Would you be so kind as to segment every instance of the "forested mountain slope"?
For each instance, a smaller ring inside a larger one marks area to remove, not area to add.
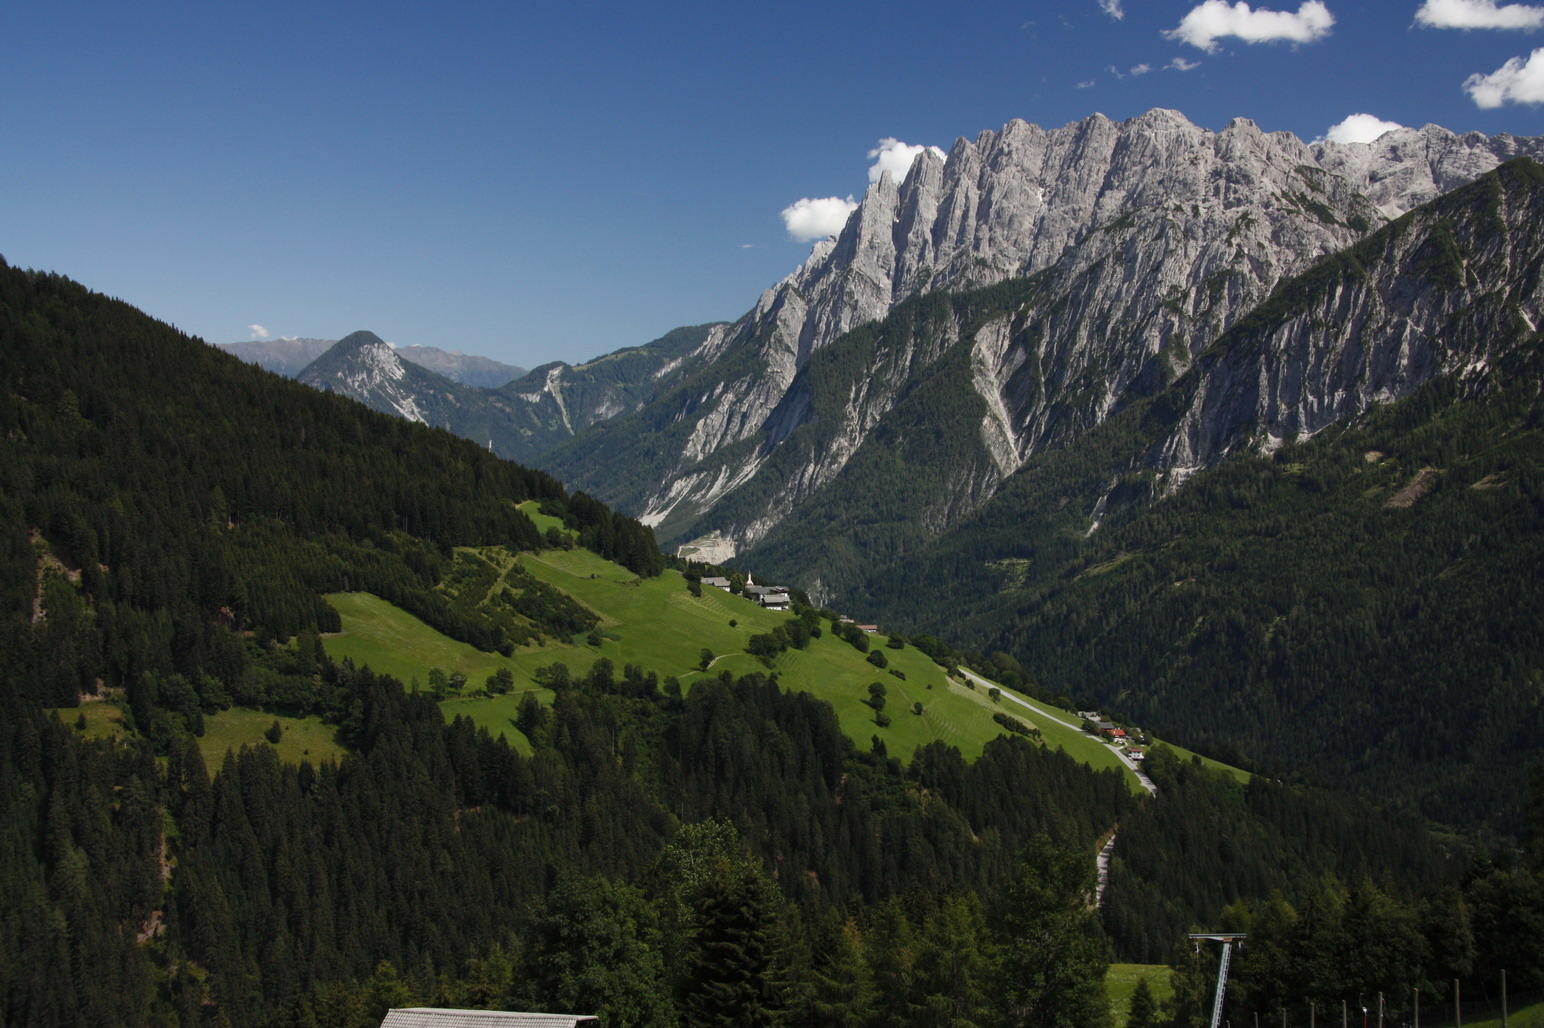
[[[1478,950],[1492,960],[1513,911],[1528,910],[1530,877],[1484,871],[1459,899],[1455,863],[1418,826],[1356,802],[1262,781],[1245,786],[1178,765],[1158,801],[1171,832],[1143,830],[1164,874],[1130,865],[1121,881],[1132,900],[1103,942],[1087,901],[1099,839],[1144,808],[1121,781],[1016,735],[993,741],[974,763],[935,743],[906,765],[848,742],[829,707],[760,674],[709,680],[674,696],[645,668],[581,667],[525,720],[529,757],[370,670],[327,661],[316,637],[335,617],[319,593],[366,589],[481,647],[516,644],[506,636],[481,637],[439,590],[457,545],[543,546],[515,500],[560,502],[586,542],[647,577],[664,565],[644,528],[466,441],[274,378],[58,276],[0,269],[0,910],[0,1017],[9,1024],[374,1026],[388,1004],[599,1011],[608,1025],[916,1023],[925,1010],[954,1010],[978,1024],[1104,1023],[1097,983],[1108,951],[1163,952],[1174,925],[1210,915],[1222,903],[1375,875],[1374,892],[1441,924],[1467,909]],[[347,752],[341,760],[280,762],[271,745],[252,745],[211,770],[194,742],[205,720],[233,704],[323,717]],[[73,716],[82,693],[121,705],[122,732],[96,739]],[[1433,952],[1415,970],[1425,982],[1481,972],[1481,964]],[[1333,987],[1371,989],[1405,968],[1372,961]],[[1236,827],[1225,838],[1194,833],[1221,818]],[[1231,874],[1207,885],[1193,878],[1222,862]]]

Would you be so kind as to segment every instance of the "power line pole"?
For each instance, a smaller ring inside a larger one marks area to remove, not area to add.
[[[1228,972],[1231,959],[1232,946],[1236,942],[1242,947],[1246,934],[1242,933],[1192,933],[1188,936],[1195,946],[1198,954],[1200,942],[1204,940],[1218,941],[1223,944],[1214,999],[1210,1028],[1220,1028]]]

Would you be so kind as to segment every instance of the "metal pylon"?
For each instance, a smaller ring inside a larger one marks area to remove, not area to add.
[[[1199,953],[1199,942],[1205,940],[1219,941],[1223,944],[1215,992],[1210,1028],[1220,1028],[1226,985],[1231,958],[1232,946],[1236,941],[1241,947],[1247,934],[1239,933],[1190,933],[1189,938],[1193,941]]]

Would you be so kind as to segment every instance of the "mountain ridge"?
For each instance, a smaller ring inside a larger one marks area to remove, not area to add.
[[[497,388],[526,374],[524,369],[487,358],[419,344],[394,348],[403,359],[464,385],[482,388]],[[297,337],[281,339],[218,344],[218,348],[286,377],[295,378],[338,341]]]
[[[1236,119],[1219,134],[1200,129],[1174,111],[1156,110],[1120,124],[1099,115],[1050,131],[1019,121],[954,145],[945,161],[925,151],[899,186],[887,174],[871,187],[839,236],[815,246],[806,265],[767,292],[703,362],[719,371],[661,396],[661,409],[593,428],[589,438],[558,446],[542,463],[566,479],[637,512],[670,540],[719,531],[743,550],[810,495],[809,484],[831,480],[853,448],[849,443],[822,452],[816,464],[781,482],[768,509],[753,522],[722,523],[714,506],[761,473],[770,455],[811,411],[796,379],[811,357],[855,325],[868,324],[908,297],[1052,272],[1061,277],[1060,308],[1046,311],[1042,332],[1060,341],[1059,374],[1066,383],[1089,376],[1075,408],[1022,427],[1003,419],[991,447],[1000,477],[1060,432],[1096,425],[1159,355],[1171,355],[1181,369],[1238,317],[1265,299],[1277,281],[1350,244],[1395,212],[1518,152],[1544,153],[1541,140],[1454,134],[1434,126],[1391,133],[1375,144],[1308,144],[1287,133],[1264,133],[1248,119]],[[995,408],[1021,368],[1000,367],[988,346],[979,356],[974,390]],[[874,421],[853,409],[836,438],[861,439]],[[622,487],[606,482],[600,468],[645,467]]]

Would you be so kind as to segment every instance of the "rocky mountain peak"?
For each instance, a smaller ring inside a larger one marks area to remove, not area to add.
[[[342,393],[376,408],[414,421],[427,422],[413,379],[427,378],[450,384],[433,373],[403,361],[392,347],[370,331],[357,331],[344,337],[300,374],[297,379],[317,388]]]
[[[377,335],[367,330],[358,330],[344,337],[335,344],[340,356],[344,354],[362,349],[369,346],[384,346],[390,349],[389,345]]]

